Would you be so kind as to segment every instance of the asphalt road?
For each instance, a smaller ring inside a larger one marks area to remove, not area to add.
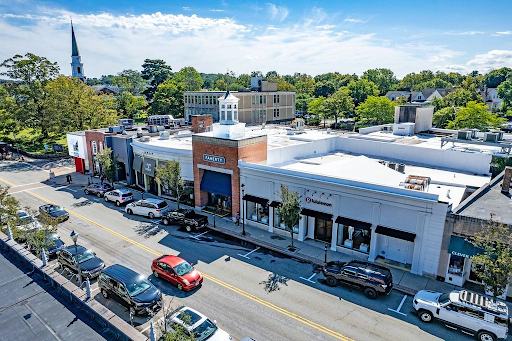
[[[71,244],[70,233],[73,229],[80,234],[79,244],[91,249],[108,264],[120,263],[146,276],[165,294],[169,306],[175,308],[181,305],[187,305],[203,313],[238,340],[246,336],[259,340],[472,340],[470,336],[445,328],[442,323],[422,324],[413,313],[411,297],[406,297],[399,314],[388,309],[397,309],[405,296],[398,292],[373,300],[367,300],[361,291],[341,286],[330,288],[323,283],[323,276],[314,272],[313,266],[280,256],[263,249],[255,250],[253,245],[245,245],[210,231],[200,236],[195,233],[190,234],[174,226],[164,226],[147,218],[127,215],[124,210],[93,196],[86,196],[80,188],[46,184],[49,165],[2,161],[0,165],[0,181],[12,186],[11,193],[24,205],[35,209],[44,203],[51,202],[61,205],[70,212],[71,218],[58,226],[58,231],[65,244]],[[179,255],[195,265],[206,276],[203,285],[195,291],[183,293],[164,281],[152,277],[150,268],[151,260],[162,254]],[[102,298],[93,280],[93,297],[127,321],[129,317],[127,311],[116,303]],[[149,318],[136,317],[133,323],[140,330],[148,334]],[[51,165],[54,172],[61,174],[73,171],[72,166],[62,163]],[[157,321],[163,315],[160,311],[152,320]],[[252,252],[246,257],[240,256]]]

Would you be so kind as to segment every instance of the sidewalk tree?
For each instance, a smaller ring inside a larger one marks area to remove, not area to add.
[[[156,179],[160,182],[162,186],[172,191],[172,193],[176,198],[178,209],[180,208],[180,200],[184,190],[184,180],[181,174],[181,167],[179,161],[170,161],[163,165],[159,165],[156,170]]]
[[[474,101],[471,101],[467,103],[466,107],[462,108],[457,112],[455,120],[449,122],[447,127],[450,129],[478,129],[482,131],[501,126],[506,120],[488,111],[488,107],[483,103],[478,103]]]
[[[491,220],[488,225],[474,235],[471,242],[474,246],[483,250],[482,254],[472,256],[472,262],[481,266],[476,268],[476,274],[483,282],[495,298],[503,294],[506,287],[512,280],[512,234],[510,230],[502,224],[497,223]]]
[[[363,123],[380,124],[390,123],[394,121],[395,104],[385,96],[369,96],[365,101],[358,106],[356,110],[357,116],[358,121]]]
[[[281,206],[279,207],[278,214],[281,220],[285,224],[286,228],[290,233],[291,239],[290,251],[295,251],[293,233],[293,227],[299,225],[301,207],[300,206],[300,200],[298,192],[291,191],[288,187],[281,183],[281,189],[280,193],[281,201]]]
[[[349,113],[353,112],[354,108],[354,102],[352,97],[350,96],[349,91],[346,87],[342,87],[329,97],[327,99],[325,103],[327,108],[329,112],[335,119],[335,127],[337,128],[338,117],[342,117]]]
[[[14,236],[15,237],[18,232],[16,227],[19,225],[19,218],[18,213],[20,206],[18,200],[16,199],[8,193],[9,187],[0,185],[0,225],[2,228],[2,230],[5,234],[7,231],[7,227],[10,226]]]
[[[96,154],[96,159],[100,166],[101,174],[109,181],[113,184],[115,179],[116,174],[118,169],[117,155],[112,155],[112,149],[106,146],[103,150]]]

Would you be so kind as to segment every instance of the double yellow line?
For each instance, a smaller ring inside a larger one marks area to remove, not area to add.
[[[326,334],[343,341],[353,341],[352,339],[296,314],[286,310],[256,296],[202,272],[203,277],[217,284],[271,309]],[[91,224],[121,239],[146,251],[156,256],[160,256],[160,253],[115,231],[104,226],[86,217],[71,210],[67,209],[70,214]],[[30,191],[25,192],[40,200],[50,204],[59,205],[41,196]],[[11,186],[17,186],[14,184],[4,179],[0,178],[1,181]]]

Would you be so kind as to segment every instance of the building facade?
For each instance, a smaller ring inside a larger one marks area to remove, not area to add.
[[[67,133],[68,152],[70,156],[74,157],[75,169],[76,172],[84,173],[89,170],[89,159],[88,155],[86,139],[84,131],[77,132]]]

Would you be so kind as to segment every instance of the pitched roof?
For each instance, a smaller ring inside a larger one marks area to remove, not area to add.
[[[74,31],[73,25],[71,23],[72,33],[72,56],[79,56],[79,52],[75,36]]]

